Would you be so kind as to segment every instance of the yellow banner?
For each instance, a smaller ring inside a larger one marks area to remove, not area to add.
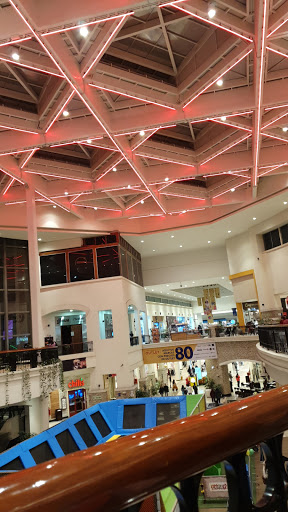
[[[144,364],[163,363],[168,362],[183,361],[187,361],[193,359],[197,360],[204,359],[210,359],[217,358],[216,343],[207,343],[201,342],[197,344],[190,344],[173,346],[149,348],[142,349],[143,359]]]
[[[199,297],[197,299],[198,306],[201,307],[202,303],[202,299],[203,298]]]

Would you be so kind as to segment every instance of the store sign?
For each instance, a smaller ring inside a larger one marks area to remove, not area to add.
[[[85,385],[84,382],[85,381],[81,378],[82,379],[72,380],[68,383],[68,387],[69,389],[82,387],[83,386]]]
[[[142,348],[143,360],[144,364],[148,364],[168,362],[182,361],[186,361],[192,359],[196,360],[215,359],[218,357],[217,354],[216,343],[200,343],[196,344],[191,344],[172,346],[168,346],[156,348]]]
[[[204,493],[205,499],[222,498],[228,498],[228,490],[227,481],[225,476],[206,476],[208,477],[203,477]]]

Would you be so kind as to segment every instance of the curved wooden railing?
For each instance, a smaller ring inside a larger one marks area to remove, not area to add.
[[[225,459],[229,461],[227,477],[230,497],[229,512],[246,512],[257,510],[283,512],[287,510],[287,479],[280,447],[281,438],[279,434],[288,428],[288,385],[241,401],[207,411],[203,413],[135,434],[108,444],[98,446],[60,458],[20,472],[16,475],[3,477],[0,481],[0,512],[39,512],[74,512],[82,510],[86,512],[96,512],[126,510],[139,510],[136,504],[148,496],[176,482],[181,482],[182,494],[189,508],[180,510],[198,510],[196,503],[199,481],[198,475],[206,468]],[[268,490],[256,508],[252,505],[245,470],[245,451],[262,441],[271,439],[264,446],[269,468]]]

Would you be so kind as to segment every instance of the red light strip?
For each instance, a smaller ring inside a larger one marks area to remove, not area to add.
[[[33,38],[30,36],[22,38],[8,41],[9,42],[1,43],[0,42],[0,47],[8,46],[16,44],[29,40],[30,40]]]
[[[0,129],[1,128],[14,131],[27,133],[32,134],[40,135],[39,134],[39,132],[31,131],[23,129],[19,129],[14,127],[13,128],[5,125],[0,125]]]
[[[153,198],[163,212],[164,210],[155,195],[148,188],[148,187],[136,168],[134,164],[129,159],[127,155],[125,154],[109,132],[98,116],[90,106],[83,96],[83,95],[75,86],[64,71],[61,68],[61,67],[51,53],[46,47],[39,35],[34,31],[32,27],[15,4],[13,0],[9,0],[10,3],[15,10],[27,26],[41,46],[51,59],[57,68],[83,103],[88,109],[92,115],[97,121],[110,139],[115,145],[124,158],[144,185],[146,189],[150,192]]]
[[[77,204],[77,207],[81,207],[88,208],[92,209],[97,208],[97,210],[104,210],[111,211],[122,212],[122,210],[118,209],[109,208],[96,206],[92,206],[83,204]]]
[[[126,97],[140,101],[144,103],[154,104],[154,105],[166,108],[175,111],[176,109],[172,107],[168,106],[164,104],[149,100],[146,100],[142,98],[132,95],[123,93],[115,90],[100,86],[97,86],[91,83],[89,83],[90,86],[100,90],[104,90],[111,93],[114,93],[120,96]]]
[[[126,208],[126,212],[127,211],[143,201],[144,201],[150,197],[151,197],[151,194],[149,194],[147,195],[141,199],[140,199],[133,204]]]
[[[70,180],[75,181],[77,181],[91,183],[91,179],[75,178],[73,177],[54,174],[46,173],[47,172],[37,171],[25,170],[26,173],[30,174],[34,174],[53,177],[58,178]]]
[[[153,132],[148,133],[146,137],[142,140],[134,147],[132,147],[132,151],[134,151],[139,147],[154,134],[158,131],[158,128],[157,128],[152,131]]]
[[[2,61],[10,63],[18,66],[23,67],[27,69],[31,69],[48,75],[57,76],[55,77],[63,78],[63,76],[59,74],[45,70],[42,69],[34,66],[24,64],[20,62],[17,62],[8,58],[0,57],[0,61]]]
[[[168,159],[158,157],[150,156],[149,156],[145,154],[140,153],[136,153],[137,156],[139,156],[154,160],[167,162],[170,163],[177,164],[181,165],[195,168],[195,166],[194,165],[190,165],[187,163],[185,163]]]
[[[285,58],[288,58],[288,55],[284,53],[279,51],[280,50],[276,50],[268,46],[267,45],[267,50],[268,50]]]
[[[45,37],[51,35],[57,34],[58,33],[65,32],[83,27],[94,26],[92,25],[103,23],[107,21],[110,21],[124,17],[122,13],[121,15],[117,15],[110,17],[101,19],[97,19],[97,20],[85,23],[62,28],[57,30],[42,33],[42,36]],[[133,12],[128,12],[130,13],[126,13],[126,16],[132,15],[135,13]]]
[[[288,143],[288,139],[282,138],[278,136],[271,135],[263,132],[263,133],[260,134],[263,136],[277,140]]]
[[[282,104],[280,105],[271,107],[267,107],[263,110],[268,111],[281,108],[286,107],[288,107],[288,104]]]
[[[185,108],[193,101],[201,95],[209,88],[213,85],[221,78],[225,75],[233,68],[239,63],[253,51],[253,49],[251,49],[245,53],[241,58],[237,59],[235,63],[228,67],[228,69],[226,70],[215,79],[212,80],[205,88],[190,99],[183,107],[184,108]]]
[[[60,116],[62,112],[63,112],[65,108],[72,98],[74,94],[74,91],[71,92],[68,98],[63,105],[54,118],[50,123],[48,127],[45,131],[45,133],[47,133],[55,122]]]
[[[3,191],[2,195],[4,196],[13,184],[15,182],[15,178],[10,178],[9,182],[8,183]]]
[[[153,217],[163,217],[163,213],[161,214],[151,214],[136,216],[130,217],[128,218],[129,220],[134,219],[142,218]]]
[[[221,117],[225,117],[227,118],[241,116],[253,113],[253,109],[249,111],[241,112],[233,114],[224,115],[226,114],[224,114],[218,117],[208,118],[201,119],[190,122],[193,125],[197,123],[205,122],[208,121],[212,121],[221,120]]]
[[[190,196],[184,195],[173,193],[164,192],[160,192],[161,195],[167,195],[177,197],[185,198],[189,199],[193,199],[203,201],[207,200],[204,198],[202,198]]]
[[[184,211],[185,210],[175,211],[169,212],[169,215],[178,214],[182,214],[195,211],[202,211],[206,209],[207,208],[195,208],[193,209],[187,209]]]
[[[241,143],[251,137],[251,134],[250,134],[243,137],[239,140],[236,142],[235,142],[224,149],[215,154],[206,160],[201,163],[200,166],[204,165],[205,164],[211,160],[215,158],[223,153],[227,151],[233,147]]]
[[[193,13],[177,5],[176,6],[176,2],[170,2],[172,3],[165,4],[163,5],[169,6],[169,5],[189,15],[207,23],[235,35],[238,37],[250,42],[253,42],[253,39],[243,35],[233,30],[227,28],[220,24],[216,22],[211,21],[211,20]]]
[[[219,120],[213,119],[215,120],[210,120],[218,124],[226,125],[240,130],[246,131],[252,133],[252,129],[247,128],[243,127],[230,123]]]
[[[100,180],[102,178],[108,173],[121,162],[123,161],[123,158],[121,158],[115,162],[113,166],[109,167],[109,169],[108,169],[100,176],[96,179],[96,182]]]
[[[171,185],[175,182],[177,181],[181,181],[181,179],[177,180],[177,179],[173,180],[172,180],[166,183],[161,187],[158,188],[158,192],[159,192],[170,185]]]
[[[285,163],[277,165],[273,167],[267,171],[260,174],[259,173],[259,177],[260,177],[277,169],[286,165],[287,165],[287,162],[285,162]]]
[[[80,193],[76,195],[70,202],[70,204],[74,203],[82,194],[83,193]]]
[[[37,190],[36,191],[37,193],[47,201],[50,202],[55,205],[59,207],[65,211],[69,213],[71,213],[71,211],[67,208],[66,207],[50,198]]]
[[[286,116],[287,116],[288,112],[286,110],[285,113],[278,116],[274,119],[263,126],[262,125],[262,129],[264,129]]]
[[[256,132],[254,136],[256,140],[255,161],[255,166],[254,173],[252,173],[252,186],[257,187],[258,177],[259,151],[261,130],[262,114],[261,104],[262,102],[262,94],[264,82],[264,71],[265,51],[266,47],[265,43],[265,39],[267,19],[267,1],[269,0],[264,0],[263,22],[262,29],[261,43],[260,64],[260,74],[258,96],[257,109],[255,113],[256,115]]]
[[[83,75],[83,78],[85,78],[95,64],[102,56],[105,52],[106,49],[109,45],[112,40],[113,40],[114,36],[124,23],[127,17],[135,13],[133,12],[130,13],[123,16],[122,17],[117,25],[113,31],[110,35],[106,42],[102,47],[96,56],[93,60],[93,61]]]
[[[32,157],[37,150],[41,148],[34,148],[28,155],[21,165],[20,168],[23,169],[24,167]]]
[[[17,181],[23,185],[26,184],[18,178],[14,176],[7,171],[0,167],[0,171],[1,171],[8,176],[13,179]]]
[[[288,19],[287,19],[283,21],[274,29],[274,30],[267,35],[267,39],[271,37],[271,35],[281,28],[286,22],[287,24]]]
[[[220,194],[213,196],[212,199],[216,198],[230,191],[231,193],[231,188],[235,188],[234,189],[238,188],[247,183],[251,181],[249,180],[246,181],[240,184],[235,186],[231,186],[230,188],[225,191],[220,193]]]
[[[127,135],[140,134],[138,133],[142,130],[134,130],[136,131],[122,133],[116,134],[115,133],[115,137],[119,137]],[[169,128],[178,126],[175,124],[171,124],[173,125],[165,125],[158,127],[157,126],[157,130]],[[155,128],[149,128],[145,129],[145,132],[150,131],[151,131]]]
[[[62,143],[58,144],[50,145],[51,148],[65,146],[76,144],[84,144],[91,147],[94,147],[93,144],[91,144],[87,143],[87,139],[83,140],[76,140],[69,142]],[[102,137],[96,137],[92,139],[90,140],[101,140],[104,138]]]

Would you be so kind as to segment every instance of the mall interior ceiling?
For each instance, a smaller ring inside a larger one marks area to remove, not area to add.
[[[286,210],[288,198],[288,89],[287,6],[285,0],[216,0],[140,1],[74,2],[50,0],[49,5],[31,0],[1,0],[0,5],[0,71],[0,225],[1,235],[26,239],[27,217],[25,204],[27,187],[35,189],[39,240],[47,241],[118,230],[144,256],[224,245],[225,239],[244,231],[254,223]]]

